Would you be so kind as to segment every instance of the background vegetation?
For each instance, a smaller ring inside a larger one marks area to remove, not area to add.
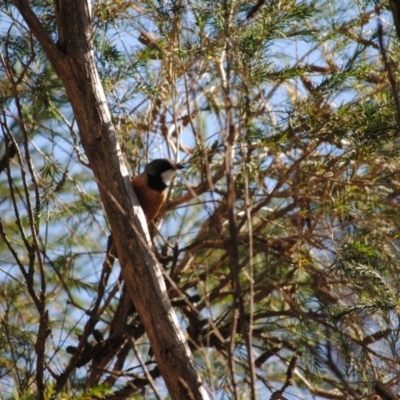
[[[388,4],[369,1],[141,1],[93,1],[93,31],[97,64],[126,161],[133,175],[141,171],[148,160],[167,156],[190,164],[176,180],[163,213],[152,229],[155,253],[163,267],[170,296],[212,399],[396,399],[399,392],[399,203],[400,197],[398,69],[399,45]],[[135,311],[124,318],[124,332],[113,335],[122,291],[117,262],[103,292],[99,287],[110,232],[66,93],[44,54],[15,8],[8,1],[0,1],[0,218],[0,398],[36,398],[38,371],[42,371],[46,384],[46,398],[165,398],[167,394],[145,332]],[[99,300],[103,314],[63,389],[55,384],[64,371],[87,321],[90,308]],[[53,3],[43,0],[31,2],[36,15],[57,42]],[[49,331],[38,339],[39,308],[47,309]],[[46,345],[45,357],[36,357],[38,342]]]

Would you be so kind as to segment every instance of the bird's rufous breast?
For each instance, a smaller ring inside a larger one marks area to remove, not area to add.
[[[148,187],[147,183],[147,179],[145,174],[140,174],[133,178],[131,182],[135,193],[142,208],[146,217],[148,225],[154,220],[158,214],[165,200],[166,196],[166,190],[162,191],[163,192],[156,191]]]

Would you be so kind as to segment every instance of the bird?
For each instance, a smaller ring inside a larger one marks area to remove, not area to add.
[[[144,170],[141,174],[137,175],[131,179],[131,183],[139,203],[142,208],[146,218],[149,229],[151,224],[158,215],[167,195],[167,190],[171,182],[175,176],[178,170],[185,168],[185,166],[170,159],[164,158],[156,159],[147,164]],[[107,255],[117,260],[118,256],[115,246],[112,233],[109,235],[107,246]],[[107,264],[112,263],[108,259]]]
[[[167,194],[167,190],[171,182],[175,176],[178,170],[183,169],[185,166],[170,159],[164,158],[156,159],[147,164],[143,172],[131,179],[131,183],[140,205],[142,208],[146,218],[148,225],[156,218],[159,213],[162,206],[165,201]]]

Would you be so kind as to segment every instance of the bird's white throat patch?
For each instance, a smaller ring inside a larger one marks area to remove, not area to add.
[[[161,174],[162,179],[165,184],[165,185],[169,186],[170,183],[175,176],[177,171],[172,169],[166,171]]]

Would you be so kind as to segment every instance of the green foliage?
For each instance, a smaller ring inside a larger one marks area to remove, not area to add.
[[[173,283],[167,281],[168,291],[206,385],[216,398],[236,398],[258,390],[258,398],[267,398],[280,389],[287,398],[332,397],[369,398],[375,395],[374,382],[381,381],[389,394],[398,392],[391,378],[398,375],[399,212],[399,165],[398,112],[393,101],[393,88],[380,53],[379,38],[375,28],[375,5],[369,2],[267,1],[247,19],[257,2],[188,1],[183,3],[125,0],[93,3],[93,50],[124,156],[133,175],[141,171],[149,158],[169,157],[190,162],[186,172],[173,182],[158,230],[153,232],[154,252]],[[79,138],[79,131],[62,84],[14,7],[8,3],[0,10],[0,93],[1,97],[0,130],[0,382],[5,397],[36,398],[37,367],[36,342],[41,313],[34,298],[44,292],[43,306],[49,316],[44,363],[45,398],[143,398],[164,398],[166,393],[148,340],[136,311],[124,321],[125,334],[114,337],[121,295],[118,263],[114,267],[103,292],[101,317],[85,344],[85,351],[94,355],[86,364],[74,369],[63,392],[56,389],[56,382],[70,361],[101,288],[100,282],[109,231],[99,195]],[[59,40],[52,1],[35,1],[33,9],[54,42]],[[387,55],[394,66],[400,55],[395,32],[389,22],[383,33]],[[227,135],[232,134],[233,161],[232,176],[226,176]],[[233,179],[234,210],[228,208],[228,177]],[[249,383],[252,369],[256,380],[256,388]],[[393,66],[393,79],[398,81],[398,72]],[[10,143],[15,143],[16,153],[10,152]],[[238,260],[231,259],[233,245]],[[391,16],[385,11],[384,19],[391,22]],[[148,383],[150,373],[156,385]]]
[[[397,310],[398,304],[396,291],[391,286],[388,271],[390,271],[390,266],[384,264],[391,260],[385,260],[387,254],[380,255],[379,252],[372,247],[375,241],[371,238],[368,239],[370,243],[356,242],[344,246],[336,266],[343,272],[358,295],[358,304],[350,307],[338,316],[340,317],[349,313],[365,311],[374,312],[377,310],[386,311]]]

